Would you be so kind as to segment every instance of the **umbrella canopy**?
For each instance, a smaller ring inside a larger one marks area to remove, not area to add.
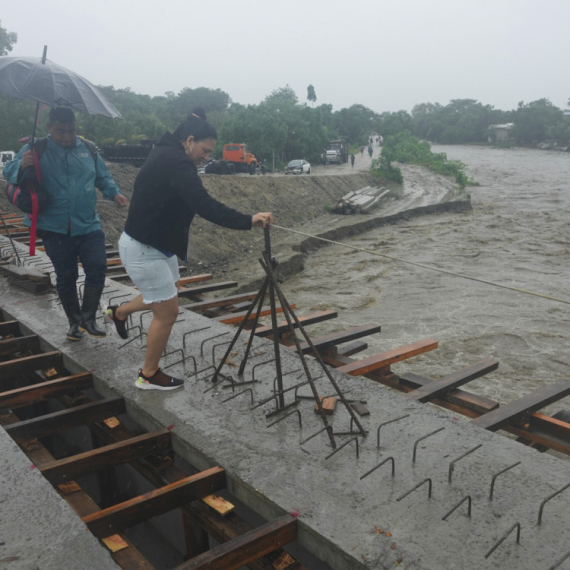
[[[117,109],[105,99],[101,92],[87,80],[74,72],[67,69],[46,59],[44,64],[41,57],[14,57],[2,56],[0,60],[0,93],[18,99],[30,99],[47,105],[51,107],[70,107],[84,113],[122,119],[121,115]]]

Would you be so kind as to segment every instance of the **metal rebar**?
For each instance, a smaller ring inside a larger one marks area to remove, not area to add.
[[[222,380],[220,380],[217,382],[213,383],[210,387],[206,389],[203,393],[206,393],[212,390],[218,386],[222,383],[228,380],[233,384],[234,382],[233,378],[230,376],[226,376],[222,374],[219,374],[219,376],[222,376]],[[209,369],[212,368],[216,371],[216,367],[212,366],[210,366],[200,371],[197,372],[200,373]]]
[[[217,347],[232,343],[232,341],[225,341],[227,342],[220,343],[213,345],[212,350],[212,364],[215,365],[216,365],[215,360],[215,350]],[[222,359],[222,366],[225,362],[227,359]]]
[[[289,413],[268,425],[266,427],[268,428],[295,414],[298,414],[299,424],[300,429],[302,429],[302,419],[301,414],[299,410],[294,410]]]
[[[253,343],[257,327],[266,295],[268,286],[268,279],[266,276],[254,300],[251,304],[244,319],[242,321],[235,337],[236,339],[249,321],[250,317],[257,304],[257,309],[252,323],[250,323],[251,327],[250,334],[244,355],[239,367],[238,376],[242,376],[246,366]]]
[[[300,441],[300,445],[302,445],[306,443],[321,433],[326,430],[332,430],[332,425],[328,424],[321,429],[304,440]]]
[[[517,462],[502,470],[495,474],[492,478],[490,489],[489,499],[491,500],[493,499],[494,487],[496,478],[500,475],[513,468],[517,466],[522,462],[520,461]]]
[[[391,472],[393,478],[395,475],[395,462],[394,458],[391,456],[385,459],[380,463],[367,472],[362,476],[361,475],[360,480],[364,479],[366,477],[385,464],[389,461],[391,461],[391,463],[392,467]]]
[[[183,334],[183,347],[185,350],[186,346],[186,336],[187,336],[194,333],[209,329],[212,327],[210,326],[205,326],[207,327],[203,327],[190,331],[189,331]]]
[[[126,293],[128,294],[124,294],[112,297],[109,298],[108,303],[109,305],[113,305],[113,302],[114,300],[126,297],[129,297],[133,294],[131,293]]]
[[[152,310],[148,310],[150,311],[144,311],[140,313],[139,318],[139,323],[142,331],[143,327],[143,317],[148,314],[152,314]]]
[[[253,389],[249,388],[234,394],[228,398],[222,400],[222,404],[233,399],[245,393],[249,392],[251,396],[251,404],[253,405],[254,400]]]
[[[275,376],[273,383],[273,392],[276,393],[277,391],[276,386],[278,378],[276,377]],[[297,369],[299,370],[296,370],[288,372],[282,374],[282,376],[284,376],[288,375],[301,371],[301,369]]]
[[[23,265],[16,247],[10,233],[5,223],[3,216],[0,213],[0,218],[1,220],[7,235],[9,239],[17,259],[18,265],[18,266]]]
[[[542,521],[542,516],[544,507],[546,503],[547,502],[565,490],[570,487],[570,483],[569,483],[563,487],[549,496],[541,503],[539,511],[538,520],[538,525],[541,525]]]
[[[453,512],[467,500],[468,502],[468,509],[467,516],[471,518],[471,514],[472,500],[470,495],[468,495],[465,497],[456,505],[448,512],[442,517],[442,520],[446,520]]]
[[[230,334],[230,331],[226,331],[226,332],[218,334],[212,337],[203,340],[200,347],[200,356],[204,357],[203,356],[203,348],[205,343],[209,341],[214,339],[219,338],[228,334]]]
[[[369,434],[368,430],[367,430],[363,433],[359,431],[354,432],[353,429],[353,424],[354,422],[352,416],[351,418],[348,432],[335,432],[334,434],[335,436],[348,435],[361,435],[365,437]]]
[[[560,566],[563,562],[569,558],[570,558],[570,551],[567,553],[560,559],[551,566],[548,570],[554,570]]]
[[[413,463],[415,463],[416,459],[416,455],[417,447],[420,441],[424,440],[436,434],[445,429],[446,428],[442,427],[421,437],[414,443],[413,454]]]
[[[257,403],[257,404],[250,408],[250,411],[252,411],[258,408],[272,400],[275,400],[277,403],[277,395],[275,394],[265,399]]]
[[[520,545],[520,540],[521,526],[519,522],[517,522],[506,532],[504,536],[499,539],[493,547],[489,550],[485,556],[487,559],[496,549],[510,534],[517,527],[517,532],[516,543]]]
[[[429,485],[428,496],[431,500],[432,492],[432,479],[430,478],[426,478],[410,490],[405,493],[396,499],[396,501],[400,501],[401,500],[423,485],[424,485],[427,481]]]
[[[191,355],[187,356],[186,355],[183,359],[163,367],[163,369],[167,369],[180,363],[184,363],[187,360],[191,359],[193,363],[194,368],[194,372],[193,376],[197,374],[197,365],[195,357]]]
[[[451,483],[452,481],[452,477],[454,470],[455,464],[462,459],[473,452],[480,448],[484,444],[478,444],[478,445],[471,449],[466,452],[451,462],[450,462],[449,466],[448,475],[448,482]]]
[[[353,442],[356,442],[356,454],[357,460],[359,457],[359,445],[358,438],[354,437],[343,444],[332,452],[327,456],[326,455],[325,460],[327,460],[349,444]]]
[[[142,337],[147,335],[147,333],[141,331],[140,334],[139,334],[128,341],[122,345],[117,348],[120,349],[121,349],[128,345],[135,340]],[[140,328],[138,327],[133,327],[136,328]]]
[[[273,362],[276,359],[274,358],[255,364],[252,369],[252,380],[255,381],[255,371],[257,367]]]
[[[238,387],[251,384],[256,383],[255,381],[244,381],[242,382],[234,382],[234,383],[230,385],[222,386],[223,389],[230,388],[234,389],[237,387]]]
[[[275,397],[276,405],[276,409],[273,411],[265,415],[266,419],[268,419],[278,414],[279,413],[299,404],[299,401],[294,401],[288,404],[281,406],[280,402],[279,401],[279,394],[276,394]]]
[[[401,420],[407,418],[411,414],[408,414],[401,416],[384,422],[379,425],[377,429],[377,448],[380,448],[380,429],[384,426]]]

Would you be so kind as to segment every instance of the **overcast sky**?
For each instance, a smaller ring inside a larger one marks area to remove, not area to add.
[[[471,98],[504,110],[514,109],[520,100],[528,102],[545,97],[563,109],[570,98],[570,4],[569,0],[319,0],[212,0],[200,2],[193,0],[28,0],[2,3],[1,26],[19,36],[10,56],[41,56],[44,44],[48,46],[48,58],[81,74],[96,85],[109,85],[151,95],[162,95],[169,90],[178,93],[183,87],[221,88],[236,102],[255,105],[276,88],[290,84],[301,101],[305,100],[309,83],[314,85],[318,104],[331,103],[336,110],[359,102],[377,112],[411,110],[415,104],[427,102],[446,104],[452,99]]]

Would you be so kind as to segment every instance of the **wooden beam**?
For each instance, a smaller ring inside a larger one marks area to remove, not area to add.
[[[570,382],[561,382],[543,387],[495,410],[476,419],[471,421],[472,424],[490,431],[496,431],[505,425],[514,421],[522,415],[526,413],[530,414],[558,400],[570,395]]]
[[[438,342],[431,339],[425,339],[408,345],[394,349],[347,364],[338,368],[338,370],[353,376],[359,375],[371,372],[375,370],[389,366],[394,363],[404,360],[413,356],[433,350],[438,347]]]
[[[200,312],[208,309],[230,305],[235,303],[254,299],[257,295],[257,290],[256,292],[246,293],[234,295],[227,297],[207,300],[185,305],[181,306],[185,309],[196,312]]]
[[[424,403],[434,398],[442,395],[452,389],[457,388],[471,381],[497,369],[500,363],[495,359],[487,358],[463,368],[462,369],[423,386],[411,392],[406,397]]]
[[[54,351],[11,360],[0,363],[0,379],[5,379],[12,378],[18,375],[59,366],[62,364],[62,356],[60,351]]]
[[[189,502],[206,496],[214,492],[224,489],[226,485],[225,471],[219,467],[212,468],[132,499],[90,515],[82,519],[94,535],[100,539],[139,523],[177,508]]]
[[[359,352],[365,351],[368,347],[368,343],[361,341],[357,341],[347,344],[337,347],[336,351],[336,355],[348,357]]]
[[[197,274],[199,275],[194,275],[183,277],[181,277],[179,281],[179,285],[184,285],[213,280],[213,274]]]
[[[40,352],[40,345],[38,335],[30,335],[28,336],[23,336],[5,340],[0,340],[0,356],[6,356],[16,352],[24,352],[28,350],[35,352]]]
[[[238,286],[237,281],[225,281],[227,282],[211,283],[211,284],[194,287],[186,287],[178,289],[178,297],[192,298],[191,297],[209,292],[221,290],[230,288],[234,288]]]
[[[101,400],[69,409],[45,415],[8,426],[6,430],[17,443],[22,443],[25,439],[40,438],[72,428],[88,424],[94,421],[101,420],[126,412],[124,398],[115,398],[113,399]]]
[[[113,466],[129,462],[139,457],[143,457],[167,449],[170,445],[170,430],[163,429],[158,431],[138,436],[128,440],[86,452],[67,458],[55,461],[45,466],[40,469],[46,478],[54,484],[62,483],[84,475],[106,469]]]
[[[13,320],[11,321],[5,321],[0,323],[0,336],[14,335],[16,336],[21,334],[19,325],[19,321]]]
[[[311,340],[317,350],[325,349],[331,346],[354,340],[366,336],[380,332],[382,328],[378,325],[370,324],[366,324],[343,331],[339,331],[320,337]],[[307,342],[305,341],[300,343],[302,352],[306,354],[311,352],[311,349]],[[294,349],[290,342],[287,342],[286,345]]]
[[[252,561],[257,559],[280,548],[284,545],[296,539],[296,519],[290,515],[286,515],[274,521],[266,524],[216,547],[178,566],[175,570],[236,570]]]
[[[486,397],[480,396],[461,389],[452,389],[442,396],[446,401],[476,413],[476,417],[481,414],[487,413],[499,407],[499,403]],[[399,385],[408,389],[408,392],[433,382],[432,379],[413,373],[406,373],[399,377]],[[439,405],[445,406],[441,401],[436,399]]]
[[[247,315],[248,310],[235,313],[228,314],[217,317],[213,317],[212,320],[226,324],[235,324],[240,323],[244,320]],[[266,308],[261,310],[260,315],[261,317],[271,315],[271,307]],[[256,311],[254,310],[250,315],[248,321],[255,319]],[[280,305],[275,307],[278,314],[284,312]]]
[[[302,326],[306,326],[317,323],[336,318],[339,314],[335,311],[323,311],[304,316],[298,318]],[[273,331],[272,326],[264,326],[256,329],[255,334],[257,336],[263,337],[272,335]],[[289,331],[287,321],[282,321],[277,323],[278,334]],[[293,321],[293,327],[298,328],[297,324]]]
[[[92,387],[93,383],[91,374],[87,372],[44,382],[4,392],[0,392],[0,407],[14,410],[20,407],[42,402],[54,397],[68,393],[71,393]]]

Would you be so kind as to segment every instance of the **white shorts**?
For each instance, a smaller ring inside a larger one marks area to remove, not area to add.
[[[175,284],[180,278],[178,266],[178,260],[176,255],[169,257],[152,247],[139,242],[123,232],[119,240],[119,252],[121,260],[129,276],[142,295],[144,304],[149,304],[168,300],[177,296],[177,289]]]

